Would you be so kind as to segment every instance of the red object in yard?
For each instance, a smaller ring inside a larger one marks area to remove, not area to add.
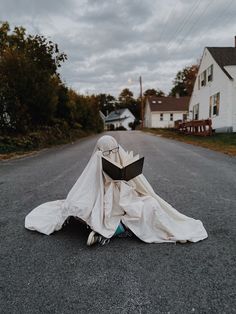
[[[181,121],[175,121],[175,129],[177,129],[180,133],[193,135],[206,136],[211,136],[212,134],[212,123],[211,119],[208,119],[204,120],[195,120],[183,122]]]

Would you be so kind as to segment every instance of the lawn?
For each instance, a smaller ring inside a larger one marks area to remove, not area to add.
[[[205,136],[207,137],[190,135],[181,134],[176,131],[172,129],[148,128],[144,128],[143,131],[158,135],[167,138],[173,139],[187,143],[195,145],[200,146],[221,152],[232,156],[236,156],[236,133],[216,133],[211,136]]]

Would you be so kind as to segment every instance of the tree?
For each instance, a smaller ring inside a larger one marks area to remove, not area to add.
[[[65,121],[72,122],[73,120],[72,115],[72,111],[71,104],[69,101],[69,92],[67,87],[63,84],[59,82],[58,83],[58,92],[57,90],[58,100],[57,105],[56,112],[55,114],[57,118],[67,120]]]
[[[122,90],[118,98],[120,103],[120,106],[124,107],[128,106],[133,103],[134,103],[133,93],[127,88],[126,88]]]
[[[73,112],[73,123],[75,123],[80,125],[82,129],[87,130],[92,130],[96,132],[101,132],[103,129],[103,122],[101,116],[100,118],[99,109],[99,104],[96,95],[87,96],[81,95],[79,95],[72,90],[70,90],[69,93],[70,103],[72,104],[71,109],[73,106],[72,114]]]
[[[140,99],[134,99],[132,91],[131,91],[127,88],[126,88],[122,90],[118,98],[119,100],[119,102],[117,106],[119,108],[128,108],[132,113],[135,117],[136,119],[140,120],[140,110],[141,106]]]
[[[144,93],[145,98],[147,96],[154,96],[161,97],[165,97],[165,94],[162,90],[158,89],[159,90],[153,89],[147,89]]]
[[[173,83],[174,85],[172,89],[171,88],[170,96],[176,96],[177,93],[180,96],[191,96],[195,81],[198,71],[199,66],[195,64],[194,65],[187,67],[186,66],[183,70],[178,72],[175,78]]]
[[[102,111],[104,115],[106,115],[112,111],[113,111],[116,103],[117,102],[115,97],[109,94],[101,94],[97,95],[97,97],[99,106],[99,110],[101,110]]]
[[[50,123],[57,109],[59,95],[58,93],[60,82],[60,77],[57,70],[67,58],[65,54],[59,52],[58,46],[44,37],[39,35],[32,36],[26,34],[25,28],[19,27],[15,27],[11,34],[9,24],[6,22],[0,25],[0,102],[1,106],[0,111],[0,128],[3,130],[13,130],[17,132],[25,131],[29,128],[31,129],[37,126]]]

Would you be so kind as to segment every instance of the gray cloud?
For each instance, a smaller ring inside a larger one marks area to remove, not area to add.
[[[204,46],[233,46],[236,22],[235,18],[236,10],[236,2],[232,0],[161,0],[157,1],[149,0],[144,1],[138,0],[58,0],[0,0],[0,21],[8,20],[12,26],[21,25],[25,27],[29,33],[39,33],[44,35],[59,44],[59,48],[68,55],[68,61],[62,66],[61,73],[63,80],[71,87],[82,93],[104,92],[118,95],[122,88],[128,87],[137,95],[139,91],[138,77],[142,74],[144,88],[162,88],[166,93],[170,90],[175,74],[186,65],[190,65],[200,59]]]

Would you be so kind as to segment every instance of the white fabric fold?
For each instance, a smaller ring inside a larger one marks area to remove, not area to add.
[[[118,146],[117,141],[112,137],[107,135],[100,138],[90,159],[84,170],[70,191],[65,200],[59,200],[45,203],[32,210],[25,218],[25,227],[48,235],[61,229],[66,219],[70,216],[78,217],[84,221],[91,229],[108,238],[113,236],[120,221],[134,233],[139,238],[143,241],[149,243],[160,243],[165,242],[188,241],[195,242],[207,238],[207,233],[201,221],[186,216],[180,213],[164,200],[156,194],[146,178],[142,174],[128,182],[122,181],[115,181],[110,178],[103,172],[101,160],[102,156],[102,151],[110,150]],[[109,154],[110,159],[115,161],[122,165],[126,162],[129,154],[119,145],[119,152]]]

